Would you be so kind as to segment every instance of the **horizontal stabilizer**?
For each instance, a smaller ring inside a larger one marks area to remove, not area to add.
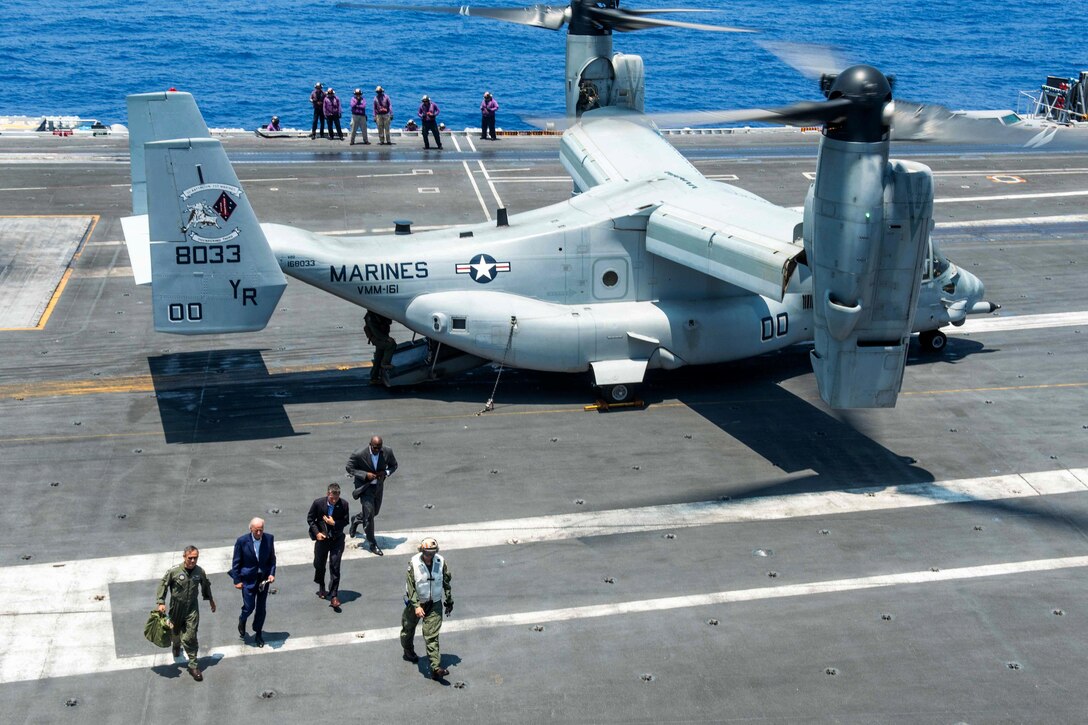
[[[780,222],[777,237],[741,227],[710,216],[664,204],[650,214],[646,234],[646,248],[651,253],[763,296],[782,301],[790,279],[804,250],[802,246],[781,239],[792,239],[797,230]]]
[[[150,240],[147,214],[120,218],[135,283],[140,286],[152,283]]]
[[[152,142],[145,146],[155,330],[179,334],[201,334],[260,330],[266,325],[287,282],[219,141],[209,138],[196,138]]]

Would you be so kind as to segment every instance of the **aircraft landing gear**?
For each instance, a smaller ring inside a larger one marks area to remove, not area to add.
[[[616,384],[618,385],[607,386],[602,388],[602,392],[607,402],[614,403],[622,403],[627,401],[631,396],[633,392],[633,387],[625,384]]]
[[[922,331],[919,336],[919,342],[923,352],[934,354],[941,352],[945,347],[947,342],[947,338],[946,334],[939,330]]]

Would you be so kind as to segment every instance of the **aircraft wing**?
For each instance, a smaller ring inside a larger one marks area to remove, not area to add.
[[[561,142],[561,160],[581,193],[607,184],[649,182],[662,189],[646,224],[647,251],[757,294],[782,301],[790,278],[804,252],[801,242],[802,214],[778,206],[738,188],[708,180],[667,141],[645,115],[613,106],[586,113],[580,122],[566,131]]]
[[[701,174],[674,148],[662,138],[658,130],[645,115],[631,110],[615,107],[606,107],[585,113],[579,122],[566,131],[561,140],[561,162],[573,179],[579,191],[585,191],[599,184],[667,175],[702,178]]]
[[[666,203],[657,208],[648,219],[646,234],[646,249],[652,253],[760,295],[782,301],[792,275],[804,253],[801,237],[801,214],[763,202],[759,205],[746,198],[729,195],[723,204],[719,194],[696,194],[684,199],[685,205]]]

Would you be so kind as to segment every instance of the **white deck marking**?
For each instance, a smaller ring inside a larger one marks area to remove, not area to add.
[[[460,144],[458,143],[457,136],[454,132],[453,134],[450,134],[450,138],[454,145],[456,152],[460,153],[462,150]]]
[[[1060,469],[1051,471],[896,486],[862,488],[725,501],[713,501],[464,524],[383,534],[384,541],[400,540],[404,543],[386,548],[389,555],[412,555],[416,542],[425,535],[438,537],[449,551],[722,524],[901,509],[958,502],[988,501],[1073,492],[1088,492],[1088,469]],[[170,662],[169,655],[117,658],[107,586],[111,583],[147,581],[149,609],[155,583],[165,570],[181,559],[177,551],[0,568],[0,683],[145,667]],[[448,622],[446,630],[584,617],[749,600],[763,596],[786,596],[1042,570],[1086,565],[1086,558],[973,567],[967,569],[882,576],[803,585],[652,600]],[[276,551],[280,567],[303,566],[312,563],[312,543],[307,539],[279,540]],[[353,632],[306,638],[291,638],[279,648],[286,651],[359,641]],[[229,570],[232,546],[202,548],[201,564],[210,575]],[[343,555],[346,562],[374,558],[366,551],[350,546]],[[365,642],[395,636],[395,628],[367,632]],[[239,646],[216,649],[232,656],[256,652]],[[218,593],[225,607],[232,592]]]
[[[543,183],[572,183],[570,176],[537,176],[535,177],[519,177],[515,178],[509,177],[490,177],[490,181],[494,183],[534,183],[538,182]],[[509,170],[503,170],[504,172]]]
[[[376,174],[356,175],[356,178],[378,178],[397,177],[423,175],[433,175],[433,169],[413,169],[409,172],[405,173],[392,173]]]
[[[484,213],[486,221],[492,221],[492,217],[487,206],[474,177],[473,173],[468,164],[468,161],[462,161],[463,167],[476,194],[477,198]]]
[[[298,177],[275,177],[273,178],[262,178],[240,179],[238,183],[250,183],[271,182],[294,181],[299,181]]]
[[[874,576],[688,595],[575,607],[512,613],[463,619],[446,619],[442,630],[447,634],[497,627],[518,626],[671,610],[863,590],[905,585],[932,584],[1007,575],[1024,574],[1088,567],[1088,556],[1080,556],[1005,563],[938,570],[924,570]],[[285,640],[269,639],[267,650],[238,644],[212,648],[211,656],[216,659],[302,651],[321,647],[355,645],[399,639],[399,626],[303,637],[290,637]],[[85,635],[78,643],[65,641],[66,648],[80,653],[81,657],[70,657],[51,673],[35,679],[83,674],[88,673],[88,660],[100,663],[92,671],[97,672],[139,669],[178,663],[171,655],[161,654],[118,658]],[[91,635],[90,621],[82,624]]]
[[[950,326],[942,329],[947,335],[964,335],[980,333],[1014,331],[1083,325],[1088,324],[1088,312],[1066,312],[1060,313],[1018,316],[969,318],[961,327]]]
[[[1077,214],[1073,215],[1064,215],[1037,217],[1004,218],[953,222],[941,222],[934,225],[939,229],[973,228],[1001,226],[1026,226],[1031,225],[1088,222],[1088,214]]]
[[[498,208],[503,208],[503,203],[492,180],[482,160],[477,160],[481,173],[482,173],[496,201]]]
[[[465,138],[472,152],[476,152],[477,150],[469,134],[466,134]]]
[[[1088,174],[1088,168],[1068,168],[1064,169],[1030,169],[1018,170],[1014,169],[1006,170],[955,170],[933,171],[933,176],[982,176],[986,177],[996,175],[1040,175],[1044,176],[1059,175]]]
[[[1079,190],[1077,191],[1051,192],[1043,192],[965,197],[945,197],[934,199],[934,203],[989,202],[993,201],[1038,199],[1045,198],[1058,198],[1084,196],[1088,196],[1088,190]]]

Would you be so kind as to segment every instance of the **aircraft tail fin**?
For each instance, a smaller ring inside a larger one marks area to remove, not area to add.
[[[143,147],[146,170],[153,306],[156,331],[180,334],[203,334],[263,330],[287,282],[220,142],[211,138],[188,138],[150,142]]]
[[[192,94],[172,91],[128,95],[126,99],[128,116],[133,215],[147,214],[147,201],[144,147],[148,142],[181,138],[206,138],[211,136]]]

